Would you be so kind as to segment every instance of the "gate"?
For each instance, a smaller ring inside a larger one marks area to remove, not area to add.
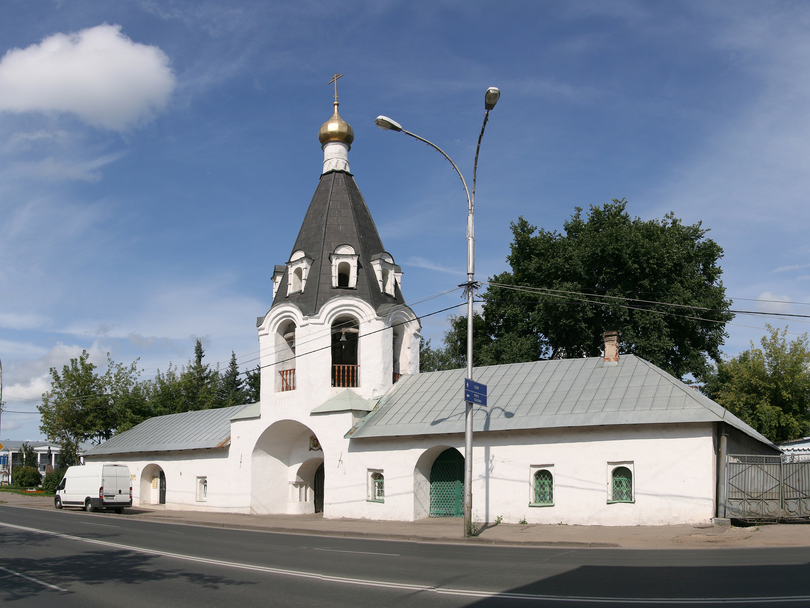
[[[810,462],[795,462],[785,461],[779,456],[727,455],[726,490],[726,517],[768,519],[799,518],[810,517]]]
[[[435,460],[431,469],[430,480],[430,517],[462,517],[463,507],[464,457],[455,449],[451,448],[442,452]]]
[[[166,478],[164,472],[161,470],[159,473],[159,504],[166,505]]]
[[[324,496],[325,468],[322,462],[315,473],[313,485],[314,497],[314,509],[315,513],[319,513],[323,512]]]

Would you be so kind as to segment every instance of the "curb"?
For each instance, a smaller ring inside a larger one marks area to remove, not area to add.
[[[622,548],[621,544],[605,542],[571,541],[516,541],[484,538],[478,537],[464,538],[429,536],[414,534],[398,534],[331,530],[317,530],[309,528],[299,528],[268,526],[258,526],[247,524],[201,521],[187,522],[171,518],[138,515],[137,519],[157,523],[169,523],[179,525],[206,527],[296,535],[383,540],[387,540],[399,542],[416,542],[450,544],[476,544],[494,546],[512,546],[580,548]]]

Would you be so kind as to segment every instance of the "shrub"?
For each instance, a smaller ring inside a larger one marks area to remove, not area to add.
[[[18,467],[13,470],[12,474],[15,485],[22,488],[36,487],[42,482],[42,476],[36,467],[28,466],[24,466],[22,467]]]
[[[46,495],[54,495],[58,486],[65,474],[65,470],[56,470],[50,473],[47,473],[42,483],[43,489]]]

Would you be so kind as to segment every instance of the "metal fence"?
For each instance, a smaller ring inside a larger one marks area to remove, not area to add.
[[[726,517],[738,518],[773,519],[802,518],[810,517],[810,462],[797,462],[777,456],[727,455],[726,468]]]

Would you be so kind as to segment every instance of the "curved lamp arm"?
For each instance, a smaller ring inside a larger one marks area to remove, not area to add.
[[[474,216],[473,201],[465,179],[460,170],[452,159],[438,146],[432,142],[414,133],[407,131],[397,122],[385,116],[381,115],[374,121],[377,126],[384,130],[390,130],[403,133],[425,143],[440,153],[454,168],[462,182],[468,205],[467,239],[468,249],[467,262],[467,273],[471,283],[473,280],[475,260],[474,255]]]

